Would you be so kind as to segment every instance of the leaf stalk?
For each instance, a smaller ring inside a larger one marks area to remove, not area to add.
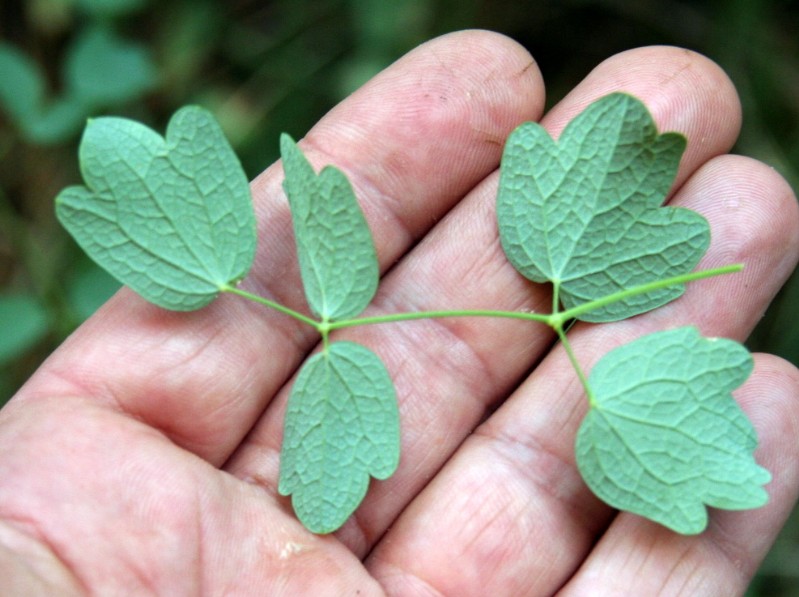
[[[684,274],[640,285],[599,298],[559,312],[557,303],[553,303],[553,312],[549,314],[534,313],[519,311],[487,310],[438,310],[398,313],[352,318],[335,321],[314,319],[281,304],[232,286],[221,287],[222,291],[238,295],[283,313],[316,329],[323,338],[323,342],[327,342],[329,334],[334,330],[369,325],[436,318],[471,317],[497,317],[539,322],[550,326],[561,338],[565,338],[564,323],[589,312],[632,297],[676,285],[698,280],[741,271],[745,265],[738,263]],[[556,287],[553,298],[557,300],[558,291]]]

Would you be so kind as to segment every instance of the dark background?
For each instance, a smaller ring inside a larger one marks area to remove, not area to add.
[[[214,111],[252,178],[276,158],[281,130],[300,138],[320,116],[372,75],[415,46],[439,34],[463,28],[484,28],[503,32],[526,46],[536,58],[547,82],[548,105],[552,105],[602,60],[624,49],[653,44],[679,45],[704,53],[724,67],[737,86],[744,106],[744,129],[734,152],[755,157],[773,166],[799,189],[799,4],[775,0],[710,0],[690,2],[642,0],[394,0],[242,0],[227,2],[220,0],[1,0],[0,5],[0,405],[60,341],[113,292],[117,285],[82,256],[53,218],[53,199],[62,187],[79,182],[77,142],[87,115],[109,113],[131,117],[162,130],[173,111],[188,103],[199,103]],[[769,351],[799,364],[798,279],[795,275],[772,305],[748,344],[752,350]],[[799,596],[799,515],[795,513],[749,590],[751,596]]]

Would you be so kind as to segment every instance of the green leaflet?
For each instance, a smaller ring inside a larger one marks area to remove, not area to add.
[[[743,382],[752,370],[751,356],[743,346],[730,340],[702,338],[695,328],[687,327],[652,334],[616,349],[604,356],[591,372],[592,407],[581,426],[576,439],[577,464],[584,478],[594,493],[613,507],[642,515],[683,534],[700,533],[708,523],[705,505],[732,510],[755,508],[767,503],[767,495],[762,486],[770,480],[770,473],[756,464],[752,454],[757,442],[754,428],[729,393]]]
[[[90,27],[83,31],[70,48],[65,59],[64,76],[68,94],[84,105],[89,112],[96,106],[109,106],[130,100],[140,96],[154,85],[156,78],[156,69],[145,47],[122,39],[108,27],[100,25]]]
[[[512,264],[524,276],[536,282],[552,281],[566,309],[637,285],[691,271],[709,245],[709,227],[701,215],[683,208],[659,207],[672,184],[686,140],[676,133],[659,134],[645,106],[630,95],[615,93],[593,103],[567,126],[557,143],[536,123],[524,123],[511,134],[504,149],[497,206],[497,215],[502,246]],[[587,321],[612,321],[632,316],[665,304],[683,293],[684,285],[630,298],[579,317]]]
[[[45,84],[44,75],[38,65],[29,56],[10,44],[0,42],[0,102],[11,117],[18,121],[26,121],[32,118],[40,108],[45,96]]]
[[[246,275],[253,261],[256,242],[255,222],[248,181],[236,157],[210,113],[198,107],[189,106],[179,110],[169,122],[166,140],[145,126],[126,119],[107,117],[89,121],[80,146],[80,163],[86,186],[67,187],[56,199],[57,215],[62,223],[92,259],[121,281],[155,304],[168,309],[186,311],[200,308],[213,300],[220,290],[234,284]]]
[[[349,182],[343,173],[333,167],[325,167],[318,176],[293,140],[285,133],[281,138],[281,152],[285,174],[284,188],[290,203],[301,273],[307,300],[313,313],[324,321],[353,317],[361,313],[371,300],[376,290],[379,277],[378,263],[372,237]]]
[[[27,350],[31,348],[47,334],[50,322],[47,311],[39,302],[35,296],[24,294],[0,294],[0,325],[2,329],[0,336],[0,367],[17,358]]]
[[[91,25],[84,30],[67,49],[63,71],[64,91],[59,97],[48,97],[44,74],[36,63],[25,54],[11,45],[0,43],[0,105],[8,114],[28,141],[44,144],[63,141],[79,131],[88,116],[102,108],[136,99],[151,88],[156,83],[156,69],[145,48],[120,38],[108,25]]]
[[[363,346],[349,342],[337,342],[307,361],[302,368],[294,385],[286,412],[280,471],[279,492],[283,495],[292,495],[292,503],[299,520],[314,533],[329,533],[340,527],[358,506],[366,493],[370,475],[378,479],[388,478],[396,470],[399,459],[399,418],[393,384],[383,364],[375,354]]]

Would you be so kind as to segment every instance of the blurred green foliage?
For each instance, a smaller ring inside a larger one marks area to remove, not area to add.
[[[796,189],[799,185],[799,12],[796,1],[778,0],[395,0],[161,0],[4,0],[0,5],[0,404],[61,340],[110,295],[118,285],[85,259],[54,220],[53,199],[62,187],[79,182],[76,152],[79,132],[86,117],[107,112],[134,118],[162,130],[171,114],[183,104],[198,103],[214,111],[252,178],[277,157],[280,131],[300,138],[323,113],[379,70],[421,42],[447,31],[473,27],[501,31],[525,45],[537,59],[547,82],[549,106],[553,104],[598,63],[617,52],[642,45],[672,44],[700,51],[723,65],[738,87],[744,108],[744,126],[736,151],[763,160],[778,169]],[[748,342],[752,349],[773,352],[799,364],[798,277],[793,276]],[[749,595],[799,595],[799,516],[795,515],[761,569]]]
[[[45,75],[31,58],[11,45],[0,43],[0,72],[2,79],[0,86],[0,100],[9,116],[25,140],[37,144],[57,143],[67,141],[81,129],[87,118],[106,108],[114,107],[121,102],[136,100],[155,83],[155,69],[144,47],[127,43],[116,35],[112,29],[102,24],[93,24],[80,31],[66,51],[62,69],[63,91],[59,97],[47,97]]]

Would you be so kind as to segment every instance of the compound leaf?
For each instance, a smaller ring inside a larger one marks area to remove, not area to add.
[[[752,358],[744,347],[730,340],[702,338],[695,328],[687,327],[652,334],[609,352],[594,368],[588,381],[592,391],[592,406],[581,426],[576,439],[577,463],[583,477],[594,493],[613,507],[639,514],[684,534],[700,533],[707,524],[706,506],[733,510],[755,508],[767,503],[767,494],[762,486],[770,480],[770,474],[755,463],[753,452],[758,442],[752,425],[729,393],[745,381],[752,369]]]
[[[337,342],[307,361],[300,371],[290,397],[286,416],[281,457],[279,492],[283,495],[291,495],[294,509],[300,521],[314,533],[329,533],[339,528],[359,505],[366,493],[370,475],[378,479],[388,478],[396,470],[399,460],[399,417],[393,384],[383,364],[375,354],[363,346],[349,342]]]
[[[497,213],[502,246],[512,264],[522,275],[536,282],[554,282],[564,307],[569,308],[638,285],[689,272],[693,269],[709,245],[709,228],[704,217],[686,209],[660,206],[672,184],[685,146],[685,138],[675,133],[659,134],[646,106],[632,96],[616,92],[593,103],[567,126],[557,143],[536,123],[524,123],[510,135],[503,153]],[[582,315],[580,319],[597,322],[623,319],[663,305],[681,295],[685,287],[680,285],[630,298]]]
[[[168,309],[183,311],[197,309],[211,302],[219,292],[244,277],[252,265],[256,241],[255,221],[248,182],[239,162],[211,114],[199,107],[189,106],[178,111],[169,123],[166,139],[141,124],[121,118],[103,117],[89,122],[78,153],[86,186],[69,187],[60,193],[56,201],[57,215],[62,223],[92,259],[123,283],[128,285],[149,301]]]
[[[377,258],[370,231],[349,182],[343,173],[334,167],[327,166],[317,175],[294,141],[284,133],[281,137],[281,152],[285,174],[284,188],[290,204],[302,279],[307,300],[313,313],[324,320],[342,319],[358,315],[370,302],[377,288],[379,274]]]

